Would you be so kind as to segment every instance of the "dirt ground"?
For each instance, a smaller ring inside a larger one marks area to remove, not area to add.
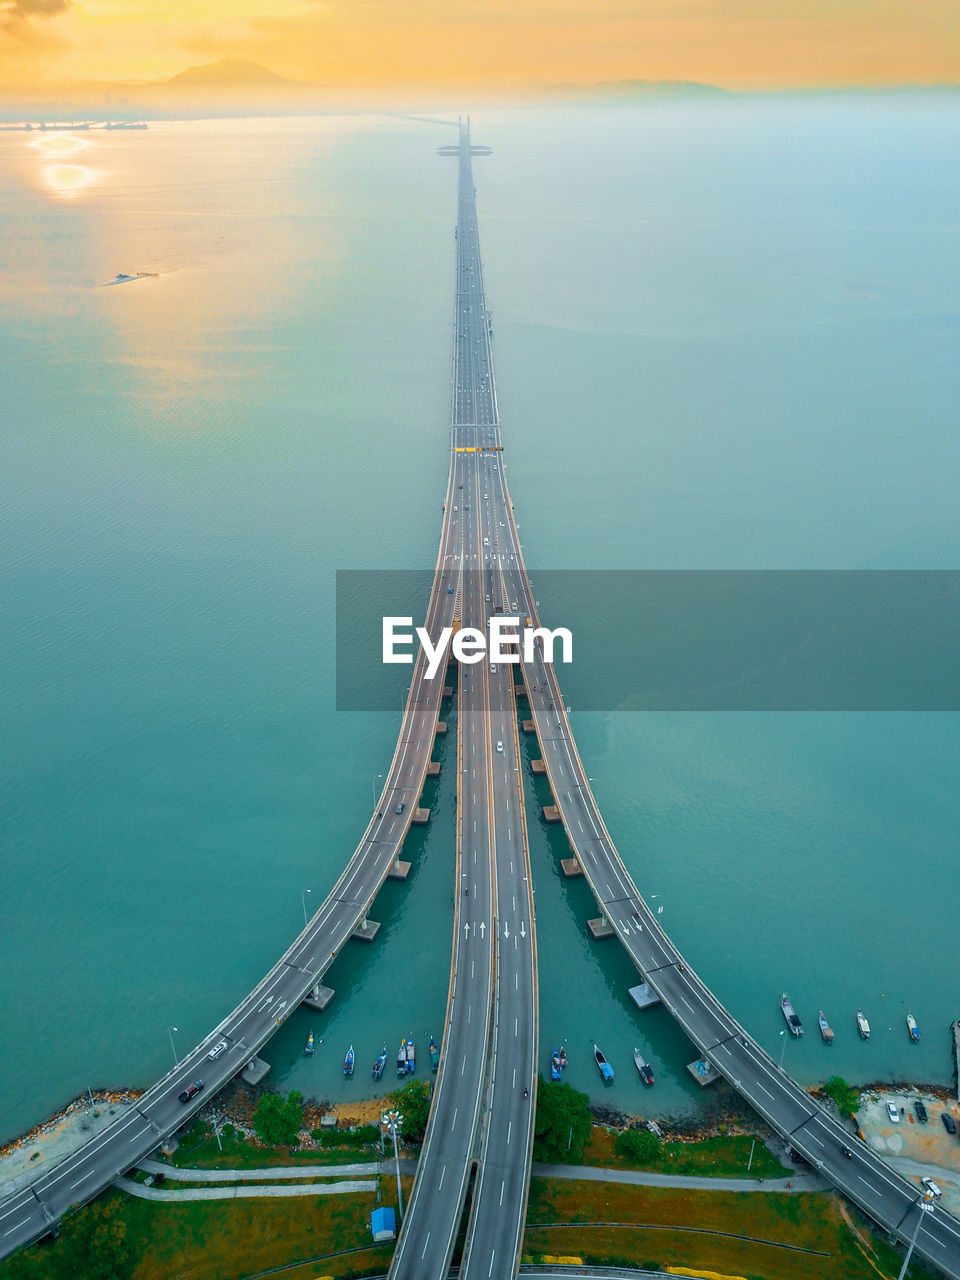
[[[387,1104],[383,1098],[375,1098],[366,1100],[351,1101],[337,1104],[330,1107],[329,1112],[337,1116],[339,1126],[344,1128],[369,1124],[379,1124],[380,1119]]]
[[[858,1120],[869,1147],[886,1157],[905,1176],[919,1184],[922,1176],[932,1176],[942,1189],[944,1206],[954,1212],[960,1211],[960,1107],[956,1102],[913,1090],[887,1090],[879,1093],[862,1096]],[[914,1102],[919,1098],[924,1102],[929,1116],[927,1124],[918,1122],[914,1110]],[[952,1135],[945,1130],[940,1117],[943,1112],[949,1113],[957,1124],[958,1134]],[[901,1117],[898,1123],[891,1122],[886,1109],[888,1099],[901,1109]]]

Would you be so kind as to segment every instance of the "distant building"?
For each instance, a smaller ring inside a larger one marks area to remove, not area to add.
[[[395,1215],[393,1207],[382,1207],[373,1211],[371,1218],[371,1228],[374,1242],[392,1241],[396,1238]]]

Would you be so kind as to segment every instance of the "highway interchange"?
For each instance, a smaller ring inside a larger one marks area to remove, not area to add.
[[[445,1276],[472,1167],[478,1164],[461,1275],[492,1277],[517,1273],[531,1155],[537,1052],[536,953],[512,668],[483,662],[460,668],[458,703],[458,815],[454,952],[442,1061],[414,1191],[390,1276]],[[92,1198],[149,1153],[242,1068],[317,983],[367,911],[401,850],[432,752],[444,679],[426,680],[422,653],[415,664],[399,739],[375,815],[330,895],[298,938],[245,999],[129,1111],[53,1169],[0,1187],[0,1258],[48,1232],[69,1207]],[[890,1232],[909,1240],[920,1212],[918,1191],[809,1098],[733,1018],[680,956],[635,887],[602,821],[575,745],[555,670],[539,652],[523,676],[547,774],[569,839],[597,901],[634,963],[693,1042],[744,1098],[827,1178]],[[498,604],[506,615],[538,620],[507,491],[479,251],[468,132],[460,131],[457,293],[450,476],[427,628],[434,637],[444,625],[480,626]],[[960,1222],[938,1208],[919,1228],[916,1251],[949,1275],[960,1279]],[[177,1098],[187,1084],[201,1078],[206,1089],[185,1106]],[[228,1047],[213,1061],[207,1053],[223,1039]]]

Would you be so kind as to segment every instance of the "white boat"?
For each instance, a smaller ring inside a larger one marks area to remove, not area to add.
[[[860,1036],[864,1040],[870,1038],[870,1023],[859,1008],[856,1015],[857,1028]]]

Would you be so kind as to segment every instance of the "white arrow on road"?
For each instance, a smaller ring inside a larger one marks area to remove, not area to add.
[[[522,922],[521,927],[520,934],[521,938],[525,938],[526,934],[525,929],[525,922]]]
[[[504,928],[504,936],[507,940],[510,936],[509,931],[509,925],[505,921]]]
[[[469,939],[470,926],[468,921],[464,926],[465,939]]]
[[[479,927],[481,934],[482,939],[485,935],[485,922],[481,921]]]

